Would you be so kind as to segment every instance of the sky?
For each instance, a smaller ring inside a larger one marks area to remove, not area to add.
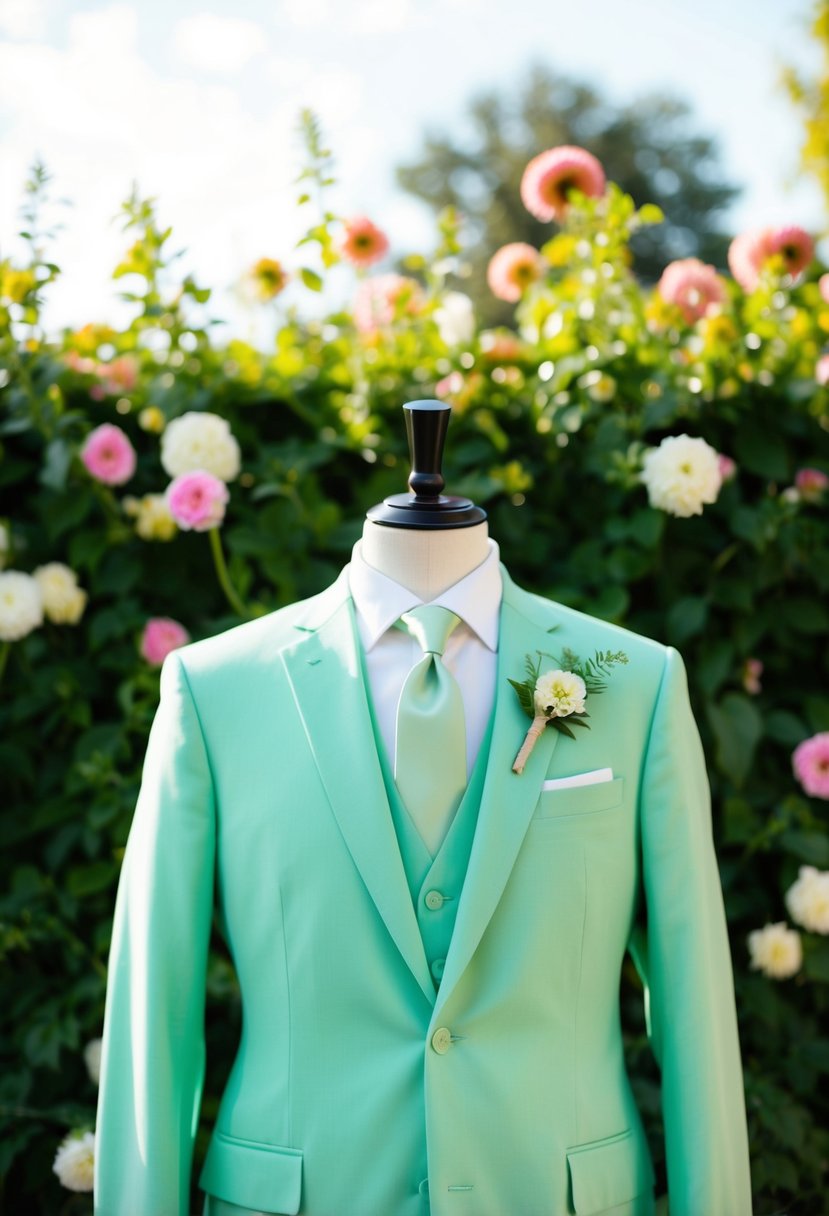
[[[215,291],[206,312],[224,321],[215,334],[267,344],[275,328],[273,311],[245,303],[238,291],[239,276],[260,256],[278,257],[290,270],[303,262],[295,243],[308,224],[308,209],[297,208],[295,179],[303,161],[295,127],[302,106],[314,109],[335,159],[331,209],[341,214],[368,214],[389,236],[393,256],[432,248],[436,236],[430,211],[395,186],[394,166],[416,158],[428,131],[463,137],[468,100],[483,89],[518,94],[530,65],[537,62],[593,85],[619,105],[655,91],[666,91],[691,103],[693,129],[717,138],[727,177],[744,186],[744,194],[724,219],[730,231],[770,223],[798,223],[816,233],[826,228],[825,208],[817,186],[797,171],[802,123],[778,80],[784,63],[813,72],[819,57],[807,34],[811,4],[799,0],[614,0],[347,0],[0,0],[0,257],[22,258],[20,207],[32,163],[39,156],[51,174],[53,205],[46,220],[62,225],[48,251],[63,273],[49,289],[43,323],[49,333],[93,321],[125,324],[135,309],[120,300],[110,272],[131,239],[116,216],[135,181],[142,196],[156,196],[160,223],[173,226],[172,247],[186,251],[175,265]],[[335,267],[324,303],[345,301],[354,285],[349,267]],[[296,282],[280,298],[312,314],[320,303]]]

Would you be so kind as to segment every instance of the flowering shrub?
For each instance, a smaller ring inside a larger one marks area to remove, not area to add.
[[[829,562],[828,280],[807,235],[792,227],[735,237],[730,276],[690,258],[667,267],[656,289],[643,289],[632,268],[630,237],[662,217],[654,206],[637,208],[584,149],[543,149],[527,168],[521,198],[552,225],[545,245],[492,250],[491,289],[516,302],[513,329],[481,330],[463,286],[464,232],[456,213],[440,215],[435,249],[384,269],[390,239],[375,217],[342,218],[327,209],[331,167],[309,119],[301,208],[319,207],[296,251],[276,250],[243,274],[259,306],[274,309],[274,342],[267,351],[212,337],[208,288],[173,274],[169,238],[151,203],[132,196],[122,207],[131,242],[114,275],[136,315],[122,333],[95,322],[51,338],[40,327],[41,300],[57,273],[30,222],[28,265],[0,262],[0,763],[8,796],[1,822],[0,947],[7,982],[1,1014],[0,1172],[18,1211],[54,1212],[68,1188],[87,1187],[96,1097],[93,1047],[100,1035],[115,888],[158,691],[158,666],[170,649],[319,590],[338,574],[372,504],[404,488],[408,470],[401,404],[436,394],[454,405],[445,468],[448,490],[481,502],[515,578],[545,595],[679,647],[686,662],[714,794],[714,825],[732,941],[758,1212],[797,1200],[810,1211],[827,1189],[829,1036],[827,661]],[[208,1072],[196,1156],[202,1155],[241,1017],[235,974],[217,937],[208,975]],[[639,979],[627,960],[621,989],[628,1061],[664,1191],[657,1069],[647,1043]],[[302,319],[302,292],[317,290],[335,264],[354,275],[352,303],[316,321]],[[46,204],[46,178],[38,169],[30,186],[33,216]]]

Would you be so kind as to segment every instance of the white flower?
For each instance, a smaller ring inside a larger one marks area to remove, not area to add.
[[[5,524],[0,523],[0,570],[5,564],[9,547],[9,541],[8,530]]]
[[[97,1084],[100,1079],[100,1071],[102,1040],[101,1038],[96,1038],[89,1041],[86,1045],[83,1053],[86,1066],[91,1080]]]
[[[73,1191],[92,1191],[94,1178],[94,1159],[95,1137],[93,1132],[88,1131],[82,1134],[69,1133],[58,1148],[53,1165],[53,1169],[63,1186]]]
[[[751,957],[751,967],[759,969],[769,977],[779,979],[788,978],[798,971],[802,963],[802,947],[799,933],[786,927],[784,921],[771,924],[767,924],[760,930],[755,930],[748,934],[748,944]]]
[[[43,623],[43,606],[42,595],[37,582],[31,575],[11,570],[0,573],[0,640],[9,641],[17,640],[25,636]]]
[[[786,905],[794,921],[808,930],[823,934],[829,934],[829,871],[818,871],[814,866],[802,865],[799,870],[798,879],[794,882],[785,895]]]
[[[52,622],[60,624],[77,624],[83,612],[87,601],[87,593],[78,586],[76,574],[72,569],[60,562],[51,562],[36,568],[33,572],[33,576],[40,590],[45,614]]]
[[[702,513],[702,504],[716,501],[722,482],[717,451],[701,438],[693,438],[685,434],[664,438],[658,448],[650,448],[644,455],[641,479],[647,487],[650,504],[673,515],[683,517]]]
[[[586,687],[583,679],[575,673],[559,670],[555,670],[541,674],[536,682],[534,700],[536,713],[540,715],[560,717],[583,712],[586,693]]]
[[[459,292],[448,292],[443,298],[442,305],[435,311],[434,316],[442,339],[447,346],[453,347],[470,343],[475,332],[475,319],[472,301],[466,294]]]
[[[225,482],[233,480],[240,471],[240,449],[226,419],[218,415],[206,412],[188,411],[168,424],[163,433],[161,441],[161,462],[166,472],[173,478],[187,472],[203,469]]]

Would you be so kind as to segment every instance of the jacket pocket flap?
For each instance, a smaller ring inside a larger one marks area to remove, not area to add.
[[[624,778],[620,776],[612,780],[541,791],[534,817],[538,819],[552,817],[576,815],[614,808],[622,804],[624,789]]]
[[[226,1201],[263,1212],[284,1214],[292,1216],[299,1212],[302,1176],[302,1150],[233,1137],[215,1129],[198,1179],[201,1189]]]
[[[626,1202],[654,1185],[654,1173],[649,1154],[641,1148],[634,1138],[632,1128],[616,1135],[567,1149],[567,1155],[572,1191],[573,1206],[577,1216],[590,1216]]]

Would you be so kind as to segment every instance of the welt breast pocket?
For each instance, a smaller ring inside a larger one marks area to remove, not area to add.
[[[593,816],[619,814],[623,804],[624,788],[624,778],[620,776],[610,780],[541,791],[531,822],[542,823]]]

